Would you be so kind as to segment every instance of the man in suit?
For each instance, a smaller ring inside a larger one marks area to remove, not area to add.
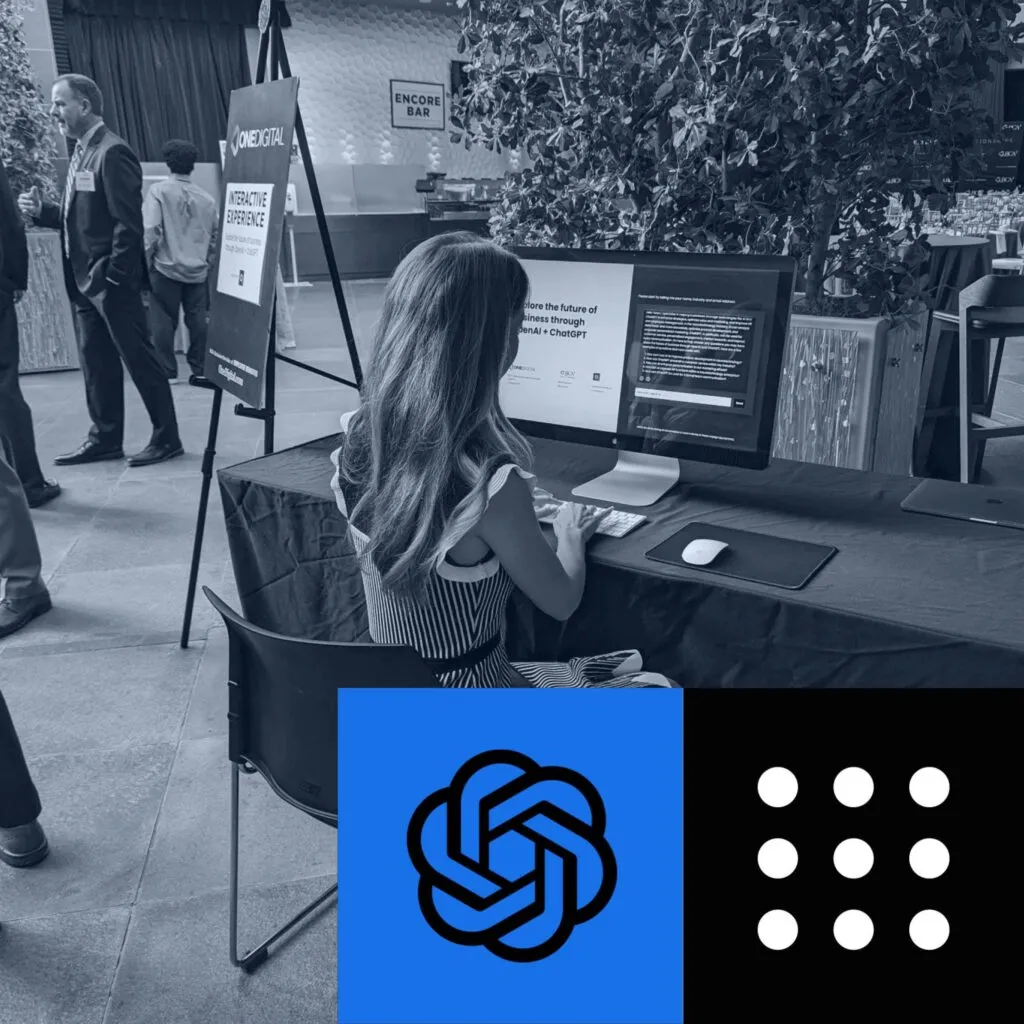
[[[0,163],[0,435],[8,438],[13,464],[24,488],[30,507],[38,507],[52,500],[60,494],[60,486],[45,479],[36,452],[32,414],[21,392],[19,378],[19,345],[18,320],[15,307],[28,287],[28,253],[24,224],[2,163]]]
[[[59,465],[74,465],[123,458],[124,409],[122,360],[141,396],[154,428],[148,447],[127,460],[132,467],[158,463],[183,454],[170,388],[151,339],[141,294],[147,281],[143,250],[142,169],[130,146],[103,125],[103,96],[93,80],[74,74],[59,77],[52,89],[52,114],[59,120],[63,134],[78,141],[69,168],[63,203],[42,202],[37,187],[19,197],[19,208],[39,224],[61,230],[66,286],[79,323],[79,342],[88,409],[93,424],[87,439],[78,449],[54,460]]]

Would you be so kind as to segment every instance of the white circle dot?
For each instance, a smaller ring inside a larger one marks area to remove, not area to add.
[[[838,801],[845,806],[853,808],[862,806],[870,800],[874,789],[873,781],[869,773],[862,768],[850,767],[839,772],[834,782],[834,793]]]
[[[915,772],[910,781],[910,793],[912,798],[918,805],[928,808],[936,807],[944,802],[949,794],[950,786],[948,778],[942,770],[932,767],[925,767]]]
[[[943,914],[934,910],[924,910],[915,915],[910,924],[909,930],[911,939],[915,945],[924,950],[934,950],[940,948],[948,940],[950,929],[948,921]]]
[[[783,767],[773,767],[763,772],[758,781],[758,793],[763,802],[772,807],[784,807],[791,803],[797,795],[798,785],[795,775],[789,770]]]
[[[845,877],[851,879],[858,879],[864,877],[871,870],[874,860],[873,851],[868,843],[860,839],[852,838],[842,842],[836,847],[833,859],[836,870]]]
[[[764,843],[758,852],[758,864],[761,871],[770,878],[781,879],[789,876],[795,871],[798,861],[798,854],[794,845],[785,839],[775,838]]]
[[[872,939],[874,930],[872,921],[868,915],[862,911],[856,910],[848,910],[841,914],[837,918],[834,925],[834,936],[838,944],[849,950],[860,950],[867,946]]]
[[[921,878],[932,879],[939,877],[947,870],[950,860],[949,850],[940,840],[926,838],[915,843],[910,852],[909,859],[912,870]]]
[[[763,945],[772,950],[782,950],[791,946],[797,938],[798,928],[796,920],[792,915],[783,910],[772,910],[763,915],[758,924],[758,936]]]

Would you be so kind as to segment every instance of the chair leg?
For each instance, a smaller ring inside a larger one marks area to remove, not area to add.
[[[972,463],[970,448],[972,416],[972,398],[970,374],[970,346],[965,311],[961,311],[958,352],[959,364],[959,455],[960,480],[963,483],[970,483]]]
[[[231,829],[230,852],[229,915],[229,940],[231,963],[250,974],[269,958],[269,947],[304,920],[337,892],[337,882],[305,907],[286,924],[259,945],[240,957],[238,953],[238,858],[239,832],[239,782],[240,766],[233,762],[231,784]]]

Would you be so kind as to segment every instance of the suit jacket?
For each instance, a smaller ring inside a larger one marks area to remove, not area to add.
[[[127,286],[136,290],[148,290],[148,277],[144,259],[142,203],[142,167],[128,144],[102,124],[90,140],[79,168],[79,174],[92,173],[94,191],[78,190],[73,181],[66,227],[60,204],[45,202],[36,223],[61,231],[63,247],[65,230],[70,257],[65,256],[65,275],[84,296],[94,297],[111,286]]]
[[[28,284],[28,250],[24,222],[2,163],[0,163],[0,295],[10,297],[14,291],[26,291]]]

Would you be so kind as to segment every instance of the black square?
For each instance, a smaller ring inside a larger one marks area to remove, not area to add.
[[[687,690],[685,705],[684,1021],[689,1024],[778,1020],[793,1024],[926,1020],[931,1024],[1019,1018],[1023,1011],[1018,983],[1021,941],[1016,921],[1024,904],[1021,795],[1020,731],[1024,725],[1024,693],[1016,690],[886,690]],[[842,878],[832,861],[836,845],[849,838],[863,839],[874,852],[874,867],[861,879]],[[786,807],[768,807],[757,793],[760,774],[777,765],[790,769],[798,779],[797,797]],[[873,796],[860,808],[843,807],[832,791],[835,776],[848,766],[865,769],[874,780]],[[786,950],[769,950],[758,938],[758,920],[772,909],[784,909],[798,921],[797,940]],[[938,910],[949,921],[949,939],[937,950],[923,951],[910,940],[909,922],[921,910]],[[792,842],[798,853],[797,869],[786,878],[768,878],[758,866],[758,851],[765,841],[778,837]],[[937,807],[923,809],[910,797],[909,780],[922,767],[940,768],[949,779],[949,796]],[[832,935],[835,919],[850,908],[864,911],[873,921],[874,935],[862,950],[843,949]],[[949,850],[949,866],[940,877],[923,880],[909,866],[909,849],[924,838],[938,839]]]

